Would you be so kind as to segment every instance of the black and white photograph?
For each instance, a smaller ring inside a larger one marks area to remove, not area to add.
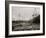
[[[32,30],[40,30],[40,7],[23,7],[19,6],[21,7],[17,6],[19,7],[15,6],[12,6],[12,31],[19,31]]]
[[[9,21],[8,26],[8,32],[9,34],[7,35],[20,35],[29,34],[33,34],[31,35],[36,34],[36,35],[39,34],[43,34],[43,31],[44,27],[43,29],[44,25],[43,27],[44,23],[43,24],[44,20],[43,22],[44,18],[43,20],[44,15],[43,12],[44,12],[43,8],[44,10],[44,5],[43,7],[44,3],[35,3],[29,2],[31,3],[27,2],[10,2],[12,3],[8,3],[8,8],[9,6],[8,11],[8,15],[9,13],[8,18],[8,23]]]

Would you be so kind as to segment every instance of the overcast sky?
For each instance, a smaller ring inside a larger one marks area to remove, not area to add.
[[[35,7],[31,8],[32,7],[20,7],[12,6],[12,20],[26,20],[33,19],[33,16],[32,15],[37,13],[39,15],[40,13],[40,9],[38,8],[37,7],[35,11]],[[36,13],[36,11],[37,11],[37,12]]]

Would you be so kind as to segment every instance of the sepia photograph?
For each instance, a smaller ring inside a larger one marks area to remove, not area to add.
[[[7,32],[6,34],[8,34],[8,36],[26,36],[29,35],[29,36],[33,36],[33,35],[44,35],[44,13],[43,13],[44,12],[44,3],[37,3],[37,2],[15,2],[15,1],[14,2],[6,2],[6,8],[7,9],[6,12],[7,12],[7,15],[6,16],[7,19],[6,20],[7,20],[7,23],[8,24],[7,27],[6,27],[8,31],[6,31]],[[7,15],[8,15],[8,16]]]

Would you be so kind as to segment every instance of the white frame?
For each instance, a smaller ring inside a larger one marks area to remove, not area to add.
[[[43,6],[41,5],[28,5],[16,4],[9,4],[9,35],[16,35],[27,34],[34,34],[39,33],[43,33]],[[40,30],[36,30],[26,31],[12,31],[12,18],[11,20],[12,16],[12,10],[11,12],[12,6],[18,6],[29,7],[40,7]]]

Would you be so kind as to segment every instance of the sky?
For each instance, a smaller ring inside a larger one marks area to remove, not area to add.
[[[32,15],[35,14],[39,15],[40,13],[40,8],[39,7],[35,8],[37,7],[22,7],[12,6],[12,20],[30,20],[34,18]]]

